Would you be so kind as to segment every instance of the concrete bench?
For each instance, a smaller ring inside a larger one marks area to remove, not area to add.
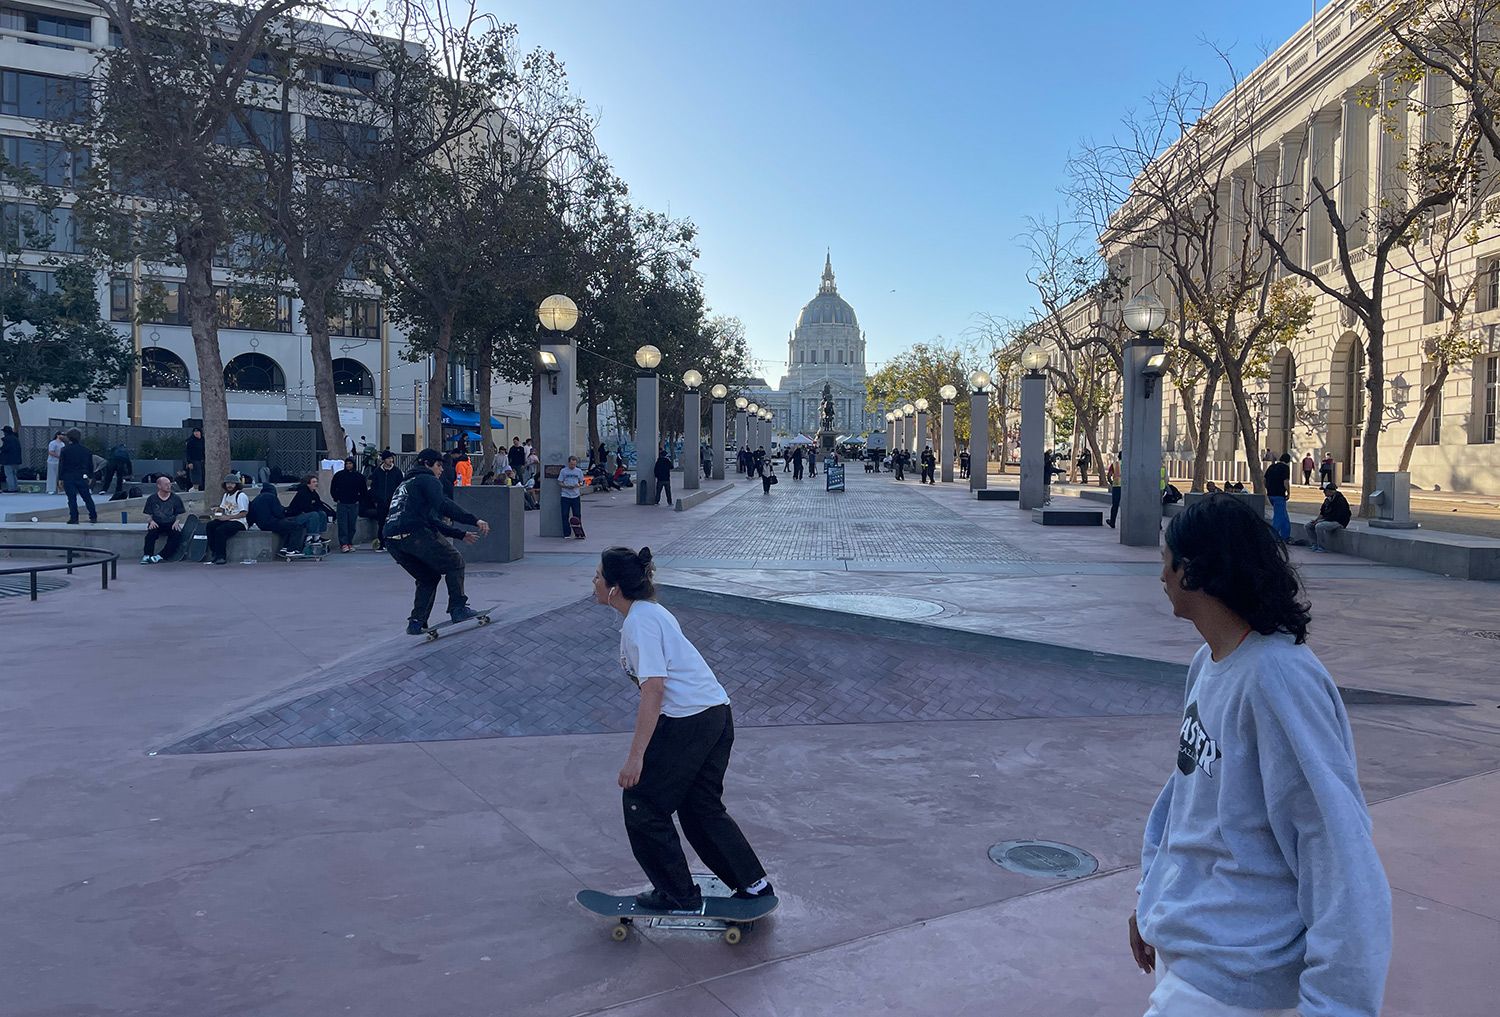
[[[1078,506],[1044,506],[1032,509],[1032,521],[1045,526],[1102,526],[1104,514],[1102,510]]]
[[[987,488],[976,491],[977,501],[1019,502],[1019,490],[1007,488]]]
[[[673,510],[679,512],[692,508],[719,494],[731,489],[734,485],[733,480],[724,482],[712,482],[716,485],[711,487],[705,486],[693,491],[684,491],[679,494],[675,494]]]
[[[144,520],[125,524],[100,522],[96,524],[82,523],[75,525],[44,522],[32,523],[0,523],[0,543],[38,544],[95,548],[119,554],[125,562],[138,560],[142,551],[146,528]],[[248,559],[270,560],[280,545],[279,535],[251,528],[236,534],[228,542],[227,557],[233,561]],[[206,537],[201,528],[189,547],[187,561],[198,561],[207,551]]]
[[[1328,550],[1364,559],[1456,578],[1479,580],[1500,580],[1500,539],[1429,530],[1370,528],[1366,520],[1355,519],[1347,528],[1336,530],[1322,529],[1319,536],[1321,545]],[[1305,538],[1305,523],[1311,516],[1293,516],[1293,538]]]

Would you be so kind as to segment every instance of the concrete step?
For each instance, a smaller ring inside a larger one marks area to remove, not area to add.
[[[977,501],[1019,502],[1019,490],[1007,488],[987,488],[976,491]]]
[[[1045,506],[1032,509],[1032,520],[1044,526],[1102,526],[1104,514],[1102,510],[1075,506]]]

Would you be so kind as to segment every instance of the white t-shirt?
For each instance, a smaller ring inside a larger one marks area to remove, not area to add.
[[[56,459],[60,458],[60,453],[67,444],[59,439],[54,439],[47,447],[49,458]]]
[[[248,512],[249,498],[242,490],[234,492],[225,492],[221,499],[220,508],[225,515],[232,513],[244,513]],[[244,521],[243,519],[230,521]]]
[[[729,703],[729,697],[700,653],[684,636],[675,617],[658,603],[641,600],[633,603],[621,627],[620,658],[625,672],[638,686],[648,678],[659,677],[665,678],[662,714],[671,717],[688,717],[712,707]]]

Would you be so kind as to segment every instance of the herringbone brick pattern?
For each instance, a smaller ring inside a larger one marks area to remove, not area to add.
[[[847,471],[847,492],[826,492],[823,475],[798,482],[785,475],[768,496],[762,493],[758,483],[661,552],[684,557],[771,560],[833,560],[958,563],[1035,560],[1033,555],[928,499],[913,499],[914,480],[905,489],[884,475],[877,477]]]
[[[413,644],[396,650],[399,658],[371,673],[366,666],[318,690],[229,721],[170,746],[164,752],[183,753],[552,734],[622,732],[632,729],[638,694],[618,663],[618,619],[614,613],[585,601],[512,626],[494,625],[431,644]],[[700,610],[677,609],[679,621],[729,690],[739,726],[1001,719],[1028,717],[1170,714],[1181,709],[1181,688],[1097,675],[1055,664],[1011,662],[977,654],[795,625],[776,624]]]

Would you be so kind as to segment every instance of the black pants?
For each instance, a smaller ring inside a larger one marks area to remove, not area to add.
[[[291,518],[284,518],[276,520],[269,529],[281,537],[281,550],[294,551],[301,551],[306,539],[306,526]]]
[[[1110,496],[1111,506],[1109,518],[1109,522],[1113,525],[1117,519],[1121,498],[1121,487],[1117,485],[1110,487]]]
[[[211,559],[227,558],[227,544],[234,534],[246,529],[245,525],[240,520],[212,520],[207,523],[206,534]]]
[[[353,545],[359,517],[359,505],[355,503],[339,503],[336,507],[336,518],[339,542],[340,546]]]
[[[894,464],[895,479],[899,481],[904,480],[904,464],[898,459]]]
[[[159,539],[165,538],[165,547],[162,553],[163,558],[169,560],[174,559],[180,547],[182,534],[180,530],[174,529],[170,524],[165,526],[158,525],[155,529],[147,529],[144,539],[143,556],[152,556],[155,552],[155,547]]]
[[[577,518],[581,525],[581,497],[574,498],[560,497],[561,513],[565,530],[570,526],[569,518]]]
[[[692,897],[694,884],[671,816],[676,813],[684,835],[703,862],[731,889],[744,889],[767,874],[740,829],[722,804],[723,780],[729,762],[734,736],[732,713],[727,703],[685,718],[660,717],[644,757],[640,783],[622,793],[624,819],[633,854],[654,887],[675,898]]]
[[[667,502],[669,506],[673,504],[670,484],[669,480],[656,479],[654,504],[660,504],[663,493],[666,495]]]
[[[925,464],[922,468],[921,480],[925,483],[931,483],[935,484],[935,472],[934,467]]]
[[[190,488],[195,487],[199,490],[206,490],[205,483],[205,460],[198,460],[186,464],[190,480]]]
[[[105,465],[101,487],[101,493],[107,490],[113,479],[116,492],[121,491],[124,483],[128,478],[127,464],[114,461],[110,461]]]
[[[91,522],[97,522],[97,512],[90,489],[90,483],[87,477],[81,478],[65,478],[63,482],[68,504],[70,521],[76,523],[79,518],[77,501],[80,497],[87,508],[89,516]]]
[[[793,476],[794,480],[800,480],[803,476],[803,466],[801,460],[794,460],[793,467]]]
[[[774,470],[762,474],[763,493],[768,494],[772,486],[773,480],[775,479]]]
[[[1311,469],[1303,468],[1304,482],[1304,486],[1310,486],[1311,482],[1311,476],[1313,471]]]
[[[385,539],[384,546],[400,566],[414,578],[416,583],[411,619],[425,625],[432,611],[439,579],[446,580],[449,614],[468,604],[464,591],[464,560],[455,547],[443,535],[429,531],[419,532]]]

